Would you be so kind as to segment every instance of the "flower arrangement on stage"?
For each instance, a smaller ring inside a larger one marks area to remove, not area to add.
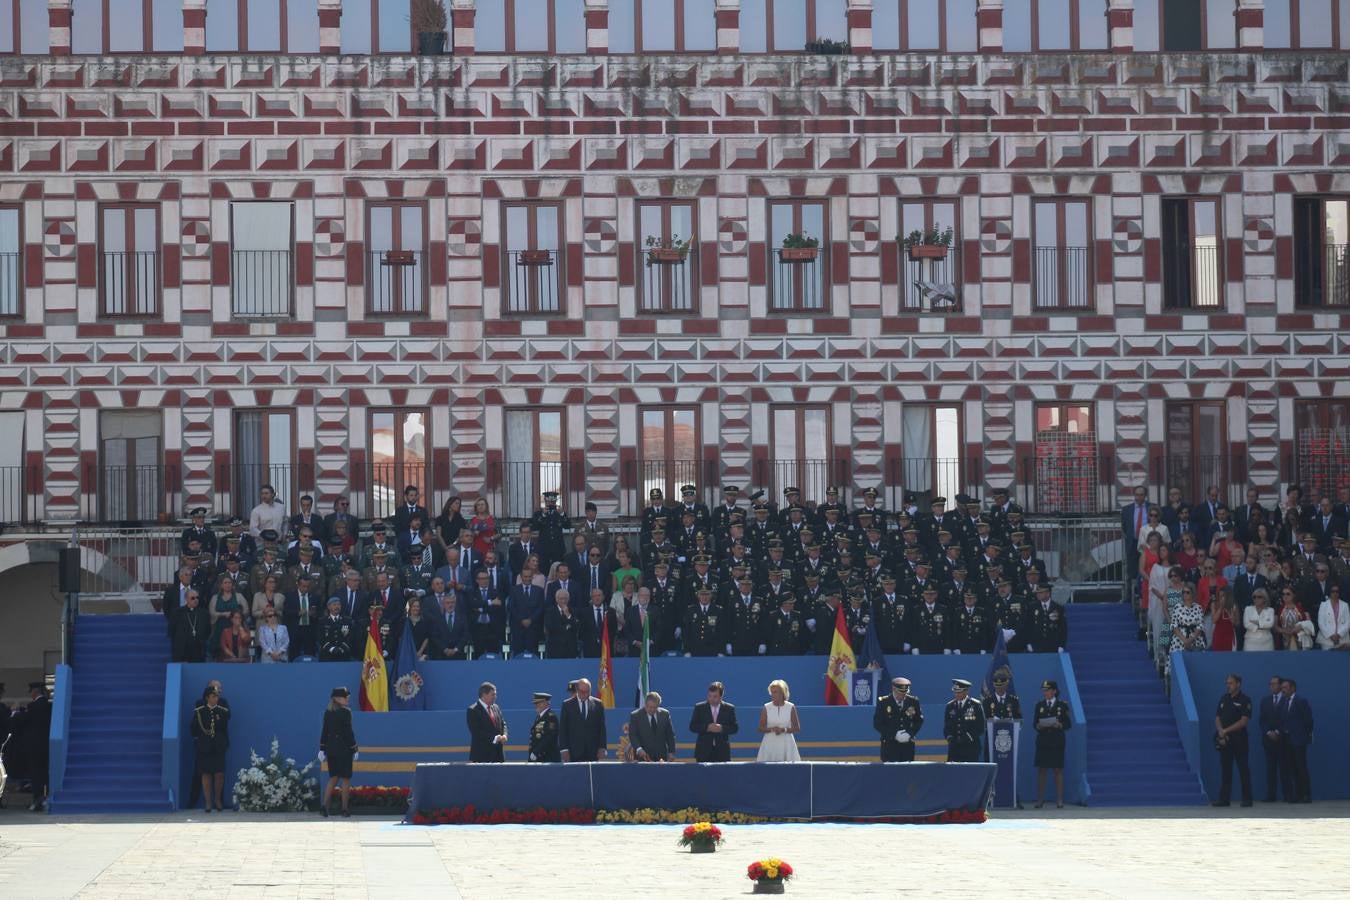
[[[388,786],[362,786],[350,788],[350,802],[354,806],[402,811],[406,808],[410,794],[410,789],[406,787]]]
[[[596,814],[596,822],[600,824],[694,824],[715,819],[725,824],[751,824],[769,822],[767,818],[740,813],[704,811],[691,807],[677,810],[646,808],[635,810],[599,810]]]
[[[296,812],[316,808],[318,801],[318,779],[308,777],[317,763],[313,761],[298,769],[294,758],[282,758],[279,748],[279,742],[275,737],[271,745],[269,758],[264,759],[250,748],[250,766],[238,772],[233,790],[233,800],[239,810],[247,812]]]
[[[722,833],[718,826],[707,821],[701,821],[686,826],[683,830],[679,842],[680,846],[690,848],[691,852],[699,853],[704,852],[714,852],[723,839]]]
[[[793,877],[794,871],[787,861],[776,858],[770,858],[751,863],[747,869],[747,875],[755,884],[755,893],[782,893],[784,883]]]
[[[595,810],[583,807],[572,807],[557,809],[539,807],[531,809],[502,809],[487,811],[478,810],[471,804],[461,807],[440,808],[429,810],[420,810],[413,815],[412,823],[418,825],[475,824],[542,824],[585,825],[594,824],[596,820]]]

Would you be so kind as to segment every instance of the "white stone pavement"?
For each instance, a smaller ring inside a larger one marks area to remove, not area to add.
[[[1344,896],[1350,881],[1350,802],[1288,808],[1280,804],[1241,809],[1083,810],[1002,812],[980,826],[788,825],[727,826],[725,848],[713,855],[692,856],[676,848],[679,826],[481,826],[407,827],[385,818],[320,819],[316,816],[201,815],[52,817],[0,810],[0,899],[13,900],[182,898],[186,900],[283,900],[566,898],[725,898],[750,895],[743,868],[755,859],[776,854],[792,863],[800,874],[788,887],[788,898],[996,897],[1001,898],[1228,898],[1281,896]]]

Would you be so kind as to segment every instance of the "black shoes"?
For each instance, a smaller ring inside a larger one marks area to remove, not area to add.
[[[1212,802],[1211,806],[1216,807],[1228,807],[1232,804],[1226,800],[1221,800]]]

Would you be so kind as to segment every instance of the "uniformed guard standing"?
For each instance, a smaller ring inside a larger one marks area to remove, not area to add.
[[[766,632],[766,640],[769,655],[801,655],[803,648],[803,642],[801,616],[795,611],[796,599],[792,593],[786,593],[781,597],[780,606],[769,617]]]
[[[913,620],[908,629],[913,654],[937,654],[948,650],[947,637],[949,626],[947,608],[937,602],[938,589],[934,583],[928,581],[922,592],[922,602],[912,607],[910,611]]]
[[[944,716],[944,735],[948,744],[948,762],[975,762],[979,760],[981,745],[985,730],[985,714],[982,706],[969,697],[970,681],[958,678],[952,680],[953,699],[947,703]]]
[[[562,560],[565,554],[564,534],[572,530],[572,524],[569,518],[557,505],[558,495],[557,491],[548,491],[543,493],[544,506],[533,514],[530,523],[539,545],[541,560],[541,567],[546,571],[551,563]]]
[[[559,724],[557,715],[550,709],[551,694],[543,692],[536,692],[531,696],[536,712],[536,716],[529,733],[529,762],[562,762],[558,743]]]
[[[1025,637],[1026,652],[1049,652],[1062,651],[1067,645],[1068,628],[1065,609],[1051,600],[1051,586],[1047,584],[1038,584],[1036,588],[1036,600],[1024,612],[1024,626],[1018,629],[1019,644]]]
[[[964,594],[963,603],[957,610],[952,624],[950,645],[956,654],[983,654],[992,649],[994,642],[993,622],[986,609],[977,605],[975,591],[969,587]]]
[[[1010,678],[1005,670],[999,670],[993,677],[994,693],[984,698],[983,702],[987,720],[999,719],[1022,720],[1022,712],[1020,706],[1020,699],[1014,694],[1006,690]]]
[[[687,609],[682,631],[682,639],[686,656],[722,656],[729,641],[730,632],[729,623],[724,608],[712,602],[712,590],[706,586],[696,590],[696,602]]]
[[[765,634],[767,622],[767,610],[776,608],[777,604],[767,603],[754,593],[752,579],[746,576],[739,580],[739,592],[733,597],[729,613],[731,619],[728,652],[736,656],[764,655],[767,650]]]
[[[1230,805],[1232,782],[1232,768],[1235,763],[1238,770],[1242,793],[1241,807],[1251,807],[1253,803],[1250,769],[1248,759],[1249,741],[1247,728],[1252,715],[1252,700],[1241,691],[1241,677],[1231,673],[1226,680],[1226,692],[1220,699],[1216,713],[1216,746],[1219,752],[1222,777],[1219,799],[1212,804],[1217,807],[1226,807]]]
[[[908,678],[899,677],[892,679],[892,693],[879,701],[874,712],[873,726],[881,738],[880,755],[882,762],[913,762],[915,754],[915,740],[923,723],[923,717],[919,699],[909,693],[911,684]]]
[[[327,607],[327,614],[318,624],[318,644],[320,661],[346,661],[352,659],[352,643],[355,639],[352,620],[341,615],[342,600],[337,596],[328,598]]]
[[[1043,698],[1036,706],[1034,713],[1034,727],[1037,733],[1035,757],[1034,764],[1038,771],[1036,808],[1042,808],[1047,770],[1054,770],[1058,809],[1063,807],[1063,774],[1066,740],[1065,731],[1073,726],[1067,704],[1059,699],[1057,682],[1048,679],[1042,683]]]

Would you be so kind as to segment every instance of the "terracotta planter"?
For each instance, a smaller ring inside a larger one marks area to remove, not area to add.
[[[686,259],[688,251],[675,248],[649,248],[647,252],[649,263],[667,265],[683,263]]]
[[[911,260],[928,259],[941,259],[945,258],[950,248],[943,245],[918,244],[910,246],[908,251]]]
[[[781,894],[785,893],[785,885],[783,879],[771,879],[765,878],[757,881],[754,886],[753,893],[758,894]]]
[[[527,250],[518,252],[518,263],[522,265],[539,266],[547,266],[553,264],[552,252],[547,250]]]
[[[412,251],[400,250],[385,251],[382,257],[382,264],[388,266],[413,264],[414,260],[414,256]]]
[[[716,844],[710,843],[694,843],[689,845],[690,853],[698,854],[699,853],[712,853],[716,852]]]
[[[787,263],[801,263],[814,261],[818,257],[819,247],[795,247],[793,248],[784,248],[780,249],[780,261]]]

